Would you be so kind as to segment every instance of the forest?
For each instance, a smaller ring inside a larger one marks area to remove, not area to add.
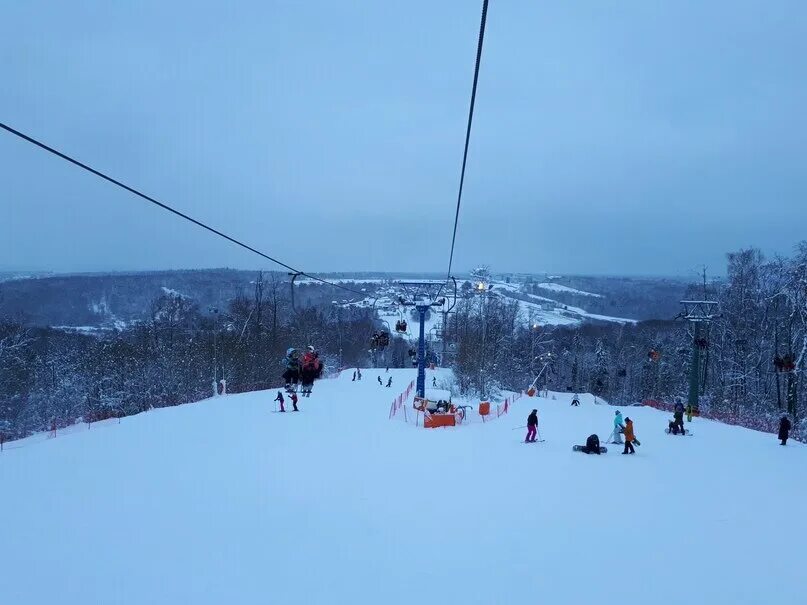
[[[151,301],[146,319],[128,322],[116,329],[87,333],[34,325],[8,315],[0,320],[0,434],[6,440],[73,423],[139,413],[150,408],[176,405],[209,397],[225,380],[228,393],[279,387],[283,356],[287,348],[315,345],[325,360],[326,372],[342,367],[367,366],[374,357],[381,366],[402,367],[411,365],[412,342],[395,337],[380,357],[369,350],[370,337],[381,327],[371,307],[331,304],[329,288],[299,287],[303,303],[293,309],[287,283],[274,273],[256,273],[220,307],[201,308],[195,299],[163,287]],[[682,319],[645,320],[634,325],[587,323],[580,326],[524,326],[515,300],[477,294],[465,287],[444,331],[447,352],[443,364],[454,368],[458,389],[467,396],[495,395],[498,389],[523,390],[537,378],[537,386],[552,390],[588,392],[625,406],[651,399],[661,401],[686,400],[693,343],[692,324]],[[716,300],[720,312],[698,337],[701,410],[725,421],[771,431],[782,413],[791,414],[798,435],[805,435],[804,411],[806,400],[802,378],[807,354],[807,243],[801,243],[792,257],[767,259],[758,250],[748,249],[728,254],[725,280],[688,286],[686,298]],[[432,360],[443,350],[429,351]]]
[[[580,327],[518,327],[516,303],[496,297],[482,295],[462,300],[450,321],[449,332],[454,342],[455,359],[453,365],[463,392],[492,394],[497,388],[523,390],[538,376],[537,386],[551,390],[590,392],[618,405],[631,405],[648,399],[669,402],[687,399],[694,324],[681,319],[643,321],[635,325],[585,324]],[[772,432],[782,414],[787,412],[795,422],[797,435],[805,435],[805,395],[803,381],[807,350],[807,242],[801,242],[791,258],[766,259],[759,250],[747,249],[728,254],[725,281],[691,285],[685,295],[686,299],[717,301],[718,316],[698,334],[700,402],[701,411],[721,420]]]

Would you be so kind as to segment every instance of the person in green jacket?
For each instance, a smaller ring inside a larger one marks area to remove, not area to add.
[[[691,422],[692,420],[693,411],[691,403],[686,406],[686,414],[687,422]]]

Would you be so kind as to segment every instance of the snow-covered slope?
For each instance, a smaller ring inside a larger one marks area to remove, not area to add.
[[[581,407],[569,407],[570,395],[518,400],[510,413],[489,424],[430,430],[388,420],[390,401],[415,377],[412,370],[392,370],[393,389],[379,387],[375,376],[384,370],[365,370],[362,383],[350,382],[352,373],[316,383],[313,398],[301,401],[301,413],[273,413],[275,391],[223,397],[155,411],[50,440],[12,444],[0,457],[0,517],[3,521],[0,578],[4,602],[23,605],[284,603],[418,604],[591,603],[804,603],[803,570],[807,519],[800,509],[807,496],[807,448],[797,443],[781,448],[773,436],[701,420],[691,423],[691,438],[665,435],[666,415],[651,409],[625,408],[642,443],[635,456],[622,456],[614,446],[603,457],[572,453],[571,446],[594,432],[607,437],[615,409],[583,396]],[[526,445],[520,428],[533,406],[538,408],[543,443]]]

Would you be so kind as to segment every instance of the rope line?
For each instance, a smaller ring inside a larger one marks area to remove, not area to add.
[[[465,140],[461,172],[456,208],[450,254],[446,279],[446,284],[450,278],[452,268],[462,197],[467,161],[477,88],[485,30],[488,6],[488,0],[483,1],[474,73],[471,95]],[[443,287],[438,292],[438,297]]]

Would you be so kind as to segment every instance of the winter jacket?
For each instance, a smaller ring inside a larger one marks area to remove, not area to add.
[[[779,439],[784,440],[788,438],[790,429],[791,429],[791,424],[788,418],[782,418],[780,422],[778,437]]]
[[[537,426],[538,422],[537,413],[533,412],[528,416],[527,422],[527,426]]]
[[[635,436],[633,426],[633,421],[629,420],[625,423],[624,431],[625,441],[631,442],[635,440]]]
[[[318,353],[309,351],[305,353],[303,358],[302,365],[303,370],[307,372],[315,372],[319,370],[319,366]]]
[[[624,424],[623,418],[621,414],[617,414],[615,415],[614,424],[614,428],[618,430],[619,429],[623,428],[623,424]]]
[[[298,358],[290,356],[286,356],[284,360],[285,366],[287,370],[293,370],[291,371],[299,370],[300,366],[300,362]]]
[[[683,409],[679,410],[676,406],[676,408],[674,412],[674,418],[676,422],[681,423],[683,422],[683,413],[684,415]]]

